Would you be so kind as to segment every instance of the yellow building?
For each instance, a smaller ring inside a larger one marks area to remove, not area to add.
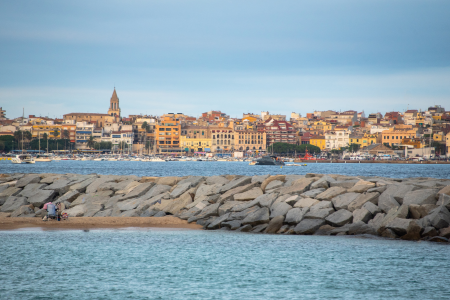
[[[235,150],[239,151],[258,150],[266,150],[266,134],[264,131],[248,130],[237,130],[234,132]]]
[[[179,119],[172,114],[168,114],[161,118],[161,120],[155,127],[155,136],[157,139],[157,146],[160,152],[181,152],[182,150],[180,146],[181,126]]]
[[[311,129],[316,130],[329,131],[334,129],[335,128],[335,124],[331,124],[331,123],[323,121],[316,121],[311,124]]]
[[[310,144],[319,147],[321,150],[325,150],[326,148],[325,136],[314,136],[310,138]]]
[[[361,148],[377,143],[377,134],[369,134],[365,133],[364,135],[351,134],[349,137],[349,144],[356,144],[360,145]]]
[[[199,137],[195,138],[192,138],[188,136],[181,136],[180,139],[181,148],[186,152],[192,153],[197,152],[211,152],[212,140],[211,138],[203,138]]]
[[[69,133],[69,138],[71,142],[75,142],[75,137],[76,125],[66,124],[51,124],[53,125],[45,124],[37,124],[32,126],[32,138],[43,138],[45,133],[49,139],[61,139],[66,138],[62,135],[66,129]],[[59,133],[57,137],[54,136],[55,128]]]

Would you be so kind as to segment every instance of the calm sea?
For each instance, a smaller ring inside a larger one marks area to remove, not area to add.
[[[144,162],[122,161],[54,161],[49,163],[23,164],[13,164],[8,161],[0,161],[0,173],[65,173],[88,174],[92,173],[112,175],[162,176],[179,176],[194,175],[207,176],[228,174],[249,175],[249,176],[267,174],[304,174],[308,173],[331,174],[337,174],[353,176],[380,176],[397,178],[412,177],[430,177],[450,179],[450,165],[416,164],[365,164],[307,163],[306,167],[270,166],[251,166],[245,162]]]
[[[431,243],[343,237],[265,235],[217,231],[166,230],[162,229],[124,229],[120,230],[91,230],[87,232],[80,230],[42,231],[38,230],[0,231],[0,299],[273,299],[450,299],[449,246]]]

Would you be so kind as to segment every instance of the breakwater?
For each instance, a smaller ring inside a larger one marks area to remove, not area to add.
[[[172,215],[190,223],[196,223],[208,230],[233,230],[243,232],[283,234],[349,235],[366,234],[410,240],[424,239],[434,241],[447,242],[450,235],[450,180],[430,178],[393,178],[312,174],[300,175],[259,175],[253,176],[225,175],[221,176],[149,177],[107,175],[47,174],[15,174],[0,174],[0,218],[31,217],[42,218],[46,213],[42,208],[44,204],[50,201],[63,204],[69,217],[157,217]]]

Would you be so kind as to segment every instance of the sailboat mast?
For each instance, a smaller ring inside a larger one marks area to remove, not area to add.
[[[23,130],[24,116],[24,109],[23,107],[23,111],[22,126],[22,131],[21,129],[22,133],[21,131],[22,135],[22,155],[23,153]]]

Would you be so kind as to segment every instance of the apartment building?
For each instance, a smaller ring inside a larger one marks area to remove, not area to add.
[[[77,122],[76,125],[76,134],[75,145],[76,149],[88,149],[87,144],[88,141],[91,135],[93,135],[94,127],[95,129],[95,124],[84,121],[82,122]]]
[[[292,144],[296,144],[297,140],[297,134],[295,129],[289,122],[285,121],[280,121],[273,119],[269,119],[264,122],[264,131],[266,134],[266,141],[267,147],[271,146],[273,143],[280,142]]]
[[[212,140],[212,145],[211,150],[212,152],[229,151],[235,150],[235,137],[233,128],[229,127],[214,126],[210,126],[209,129]]]
[[[267,148],[266,143],[266,133],[261,130],[236,130],[234,133],[235,146],[235,150],[241,151],[256,150],[264,150]]]
[[[317,136],[312,136],[310,139],[310,144],[318,147],[322,150],[325,150],[326,148],[326,143],[325,136],[323,135],[315,135]]]
[[[173,114],[168,114],[161,118],[160,122],[155,126],[155,138],[157,138],[157,148],[160,153],[165,152],[180,152],[184,150],[180,146],[180,142],[181,124],[178,118]]]
[[[330,131],[325,133],[325,137],[326,149],[331,150],[335,149],[339,149],[343,147],[347,147],[349,144],[349,137],[351,132],[348,130],[343,130],[339,131]]]
[[[418,133],[417,128],[406,128],[392,127],[388,129],[381,132],[382,139],[382,143],[384,144],[388,144],[391,146],[397,145],[401,144],[402,140],[405,139],[409,138],[410,139],[418,137]]]

